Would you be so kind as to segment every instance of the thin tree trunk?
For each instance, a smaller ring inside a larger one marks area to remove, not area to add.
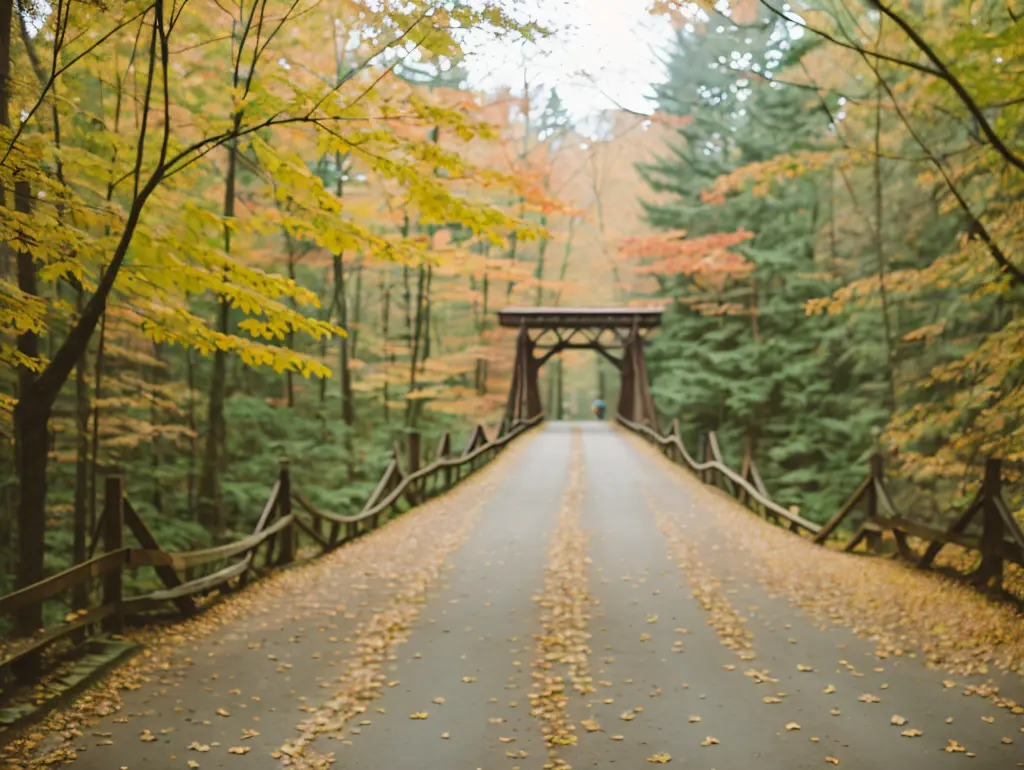
[[[150,459],[151,481],[153,485],[152,496],[152,505],[154,510],[160,514],[163,510],[163,499],[159,478],[161,438],[155,434],[149,445]],[[161,343],[153,342],[154,357],[158,363],[153,368],[151,379],[150,410],[150,423],[155,429],[160,417],[157,402],[159,386],[163,380],[162,357],[162,348]]]
[[[48,425],[52,404],[52,399],[28,399],[37,378],[27,367],[19,367],[17,376],[18,400],[14,415],[15,441],[15,467],[19,482],[17,551],[18,555],[17,586],[24,587],[42,579],[44,570],[46,477]],[[0,0],[0,126],[9,130],[11,40],[14,6],[13,0]],[[38,289],[35,265],[31,254],[6,242],[3,246],[5,263],[9,265],[13,256],[19,289],[28,295],[38,296]],[[0,206],[9,207],[12,192],[14,209],[18,214],[29,215],[31,211],[31,192],[27,182],[16,181],[12,191],[0,186]],[[18,614],[16,628],[17,633],[28,634],[42,625],[42,605],[38,603]],[[39,339],[37,333],[29,331],[18,335],[17,346],[19,353],[34,359],[39,355]]]
[[[482,248],[484,259],[484,263],[482,279],[482,301],[479,335],[481,343],[488,324],[489,275],[486,267],[490,249],[488,244],[484,243]],[[488,366],[488,359],[482,358],[478,360],[479,370],[477,392],[481,395],[487,394]]]
[[[426,284],[424,296],[422,301],[424,317],[423,352],[420,358],[420,368],[421,372],[425,371],[426,360],[431,356],[431,342],[432,324],[431,301],[430,301],[432,281],[432,266],[426,267]]]
[[[888,294],[886,283],[887,265],[884,242],[884,192],[882,180],[881,157],[881,105],[882,91],[880,82],[876,82],[876,99],[874,143],[874,159],[873,170],[875,199],[874,234],[878,275],[886,359],[885,367],[889,388],[889,400],[890,414],[896,410],[895,364]],[[881,39],[881,19],[878,35]]]
[[[286,246],[287,272],[289,277],[292,281],[296,281],[296,261],[294,243],[286,228],[283,233]],[[285,399],[288,409],[294,408],[295,403],[294,392],[294,372],[288,368],[285,372]],[[286,347],[290,350],[294,350],[294,331],[289,329],[286,336]],[[296,310],[295,299],[291,297],[291,307]]]
[[[361,321],[362,299],[363,274],[365,270],[365,266],[361,258],[354,269],[355,279],[355,284],[353,302],[353,311],[351,325],[349,332],[350,352],[350,356],[353,360],[357,358],[357,348]]]
[[[537,289],[535,301],[535,305],[539,307],[543,304],[543,284],[545,255],[548,243],[546,237],[542,237],[538,246],[538,260],[535,275],[537,282]],[[547,216],[545,213],[541,218],[540,223],[542,227],[547,227]]]
[[[188,424],[190,432],[189,444],[190,448],[188,461],[187,482],[187,492],[188,508],[189,512],[194,511],[196,486],[195,462],[198,451],[197,442],[196,400],[195,395],[196,391],[193,354],[192,348],[187,348],[186,353],[186,363],[187,385],[189,393],[188,400]]]
[[[328,383],[326,378],[321,378],[319,382],[319,405],[321,414],[324,414]],[[330,321],[333,316],[335,305],[335,298],[332,285],[331,290],[331,299],[323,320]],[[327,360],[329,339],[325,337],[320,340],[319,352],[321,360]],[[324,270],[324,275],[322,279],[322,284],[325,288],[325,293],[328,282],[328,276],[332,268],[329,268]]]
[[[224,414],[227,371],[227,352],[218,348],[215,352],[208,405],[207,431],[198,491],[198,522],[212,532],[219,532],[224,525],[222,503],[220,492],[220,478],[223,467],[226,442],[226,424]],[[235,215],[237,164],[237,142],[230,142],[228,149],[228,162],[225,180],[225,191],[223,209],[224,220],[231,220]],[[226,297],[218,297],[217,331],[224,335],[229,333],[230,307]],[[223,236],[225,254],[231,254],[231,229],[225,225]],[[236,122],[240,119],[240,115],[236,115]]]
[[[75,367],[76,423],[75,493],[73,519],[73,562],[78,565],[87,559],[87,548],[89,505],[89,436],[88,432],[90,409],[87,375],[87,354],[82,354]],[[88,599],[87,585],[83,583],[75,588],[73,599],[73,609],[85,608]],[[77,305],[80,313],[84,300],[83,293],[80,289],[77,293]]]
[[[96,532],[97,521],[98,488],[97,483],[99,460],[100,415],[100,401],[102,397],[103,375],[104,368],[105,336],[107,315],[105,311],[101,318],[96,356],[93,389],[94,402],[92,411],[91,428],[91,468],[89,488],[89,509],[88,528],[89,532]]]
[[[564,408],[563,377],[564,371],[563,366],[564,362],[560,356],[556,362],[556,390],[555,399],[556,415],[558,420],[564,420]]]
[[[389,383],[390,369],[393,362],[393,356],[390,346],[389,332],[391,295],[390,266],[386,266],[382,269],[381,278],[381,285],[382,303],[381,314],[384,360],[384,374],[382,390],[383,400],[383,414],[386,425],[390,420],[389,397]]]
[[[411,351],[408,386],[408,394],[406,412],[406,427],[414,427],[418,413],[416,406],[417,399],[410,398],[418,388],[416,378],[417,361],[420,354],[421,339],[423,328],[424,312],[423,312],[426,271],[422,264],[418,269],[416,309]]]

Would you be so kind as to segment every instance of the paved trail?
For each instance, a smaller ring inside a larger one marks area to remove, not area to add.
[[[43,746],[73,746],[78,768],[111,769],[318,767],[333,755],[335,767],[372,770],[538,770],[543,767],[641,768],[659,760],[678,767],[722,770],[824,768],[935,770],[968,766],[994,770],[1024,766],[1024,718],[986,697],[960,697],[964,687],[990,680],[933,670],[908,656],[878,655],[878,644],[809,617],[762,580],[757,557],[745,543],[722,537],[721,508],[733,506],[693,479],[654,460],[648,450],[608,425],[555,423],[518,442],[499,462],[451,494],[338,552],[230,601],[221,615],[184,628],[142,666],[141,687],[125,693],[119,713],[96,719],[65,743],[52,734]],[[992,673],[1003,697],[1024,701],[1020,674]],[[816,551],[858,569],[867,560]],[[768,527],[744,511],[750,528]]]

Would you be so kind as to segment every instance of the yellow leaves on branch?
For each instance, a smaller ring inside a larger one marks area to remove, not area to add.
[[[292,371],[307,377],[329,377],[332,371],[320,361],[283,347],[267,345],[235,335],[220,333],[204,325],[202,321],[183,309],[164,309],[154,308],[148,314],[142,325],[143,332],[155,342],[165,342],[194,348],[204,355],[208,355],[218,350],[234,353],[248,366],[269,366],[277,372]],[[323,324],[310,318],[310,324]]]

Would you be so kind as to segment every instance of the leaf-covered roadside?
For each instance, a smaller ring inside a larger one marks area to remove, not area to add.
[[[420,609],[425,590],[436,583],[446,556],[460,543],[503,472],[501,468],[488,468],[467,484],[327,556],[270,577],[224,599],[193,619],[167,626],[154,626],[133,631],[130,637],[144,646],[144,651],[77,699],[71,707],[53,712],[40,724],[2,749],[6,767],[33,768],[72,762],[78,754],[108,751],[115,757],[132,750],[123,741],[139,741],[139,734],[160,736],[160,743],[140,740],[162,754],[176,746],[179,758],[197,753],[200,765],[207,752],[228,752],[230,745],[207,738],[213,720],[241,731],[240,737],[254,742],[256,751],[297,766],[316,767],[326,759],[306,747],[318,735],[344,724],[349,717],[366,711],[387,683],[379,664],[406,637],[408,622]],[[275,649],[296,644],[306,655],[302,676],[312,681],[296,687],[300,661],[286,662]],[[271,695],[256,689],[254,676],[269,665]],[[156,719],[153,708],[158,707],[165,716]],[[124,711],[127,698],[133,710]],[[261,737],[243,732],[255,729]],[[108,734],[97,742],[97,733]]]

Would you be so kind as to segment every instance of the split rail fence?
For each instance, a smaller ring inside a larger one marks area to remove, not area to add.
[[[981,485],[971,503],[944,528],[914,520],[898,511],[888,488],[881,454],[872,455],[866,477],[830,520],[821,526],[771,500],[751,452],[745,452],[740,472],[735,471],[725,463],[716,434],[712,431],[701,438],[697,460],[688,452],[681,439],[678,420],[674,420],[667,434],[660,433],[648,425],[636,423],[619,416],[620,424],[651,442],[669,459],[690,469],[705,483],[716,486],[767,519],[824,545],[828,539],[851,533],[843,548],[850,552],[863,542],[868,551],[880,555],[885,553],[884,533],[891,533],[898,555],[922,568],[932,567],[943,546],[954,544],[980,556],[977,566],[967,577],[974,585],[1002,587],[1005,563],[1013,563],[1024,567],[1024,533],[1005,502],[1002,489],[1002,462],[994,458],[987,460]],[[916,537],[926,544],[923,554],[917,553],[908,542],[908,537]]]
[[[96,633],[122,633],[126,618],[173,604],[183,616],[198,612],[197,599],[217,590],[243,587],[249,579],[295,562],[302,537],[325,553],[383,525],[402,503],[414,506],[444,492],[492,460],[511,441],[542,421],[543,415],[514,424],[507,432],[489,441],[484,428],[477,424],[461,454],[453,454],[451,436],[443,434],[434,460],[422,468],[412,467],[402,471],[397,451],[362,510],[349,516],[316,508],[294,484],[287,460],[281,462],[278,475],[252,533],[237,541],[203,549],[175,553],[163,551],[124,493],[124,479],[118,473],[105,478],[104,507],[101,523],[103,554],[0,598],[0,617],[12,616],[101,578],[98,604],[70,613],[64,622],[13,644],[0,655],[0,680],[10,674],[29,680],[39,675],[41,654],[57,641],[70,639],[78,643]],[[153,568],[164,588],[144,595],[124,597],[124,572],[143,567]],[[123,539],[126,528],[142,548],[128,547]],[[215,571],[192,579],[187,576],[216,565]],[[418,465],[418,446],[410,454],[411,465]]]

